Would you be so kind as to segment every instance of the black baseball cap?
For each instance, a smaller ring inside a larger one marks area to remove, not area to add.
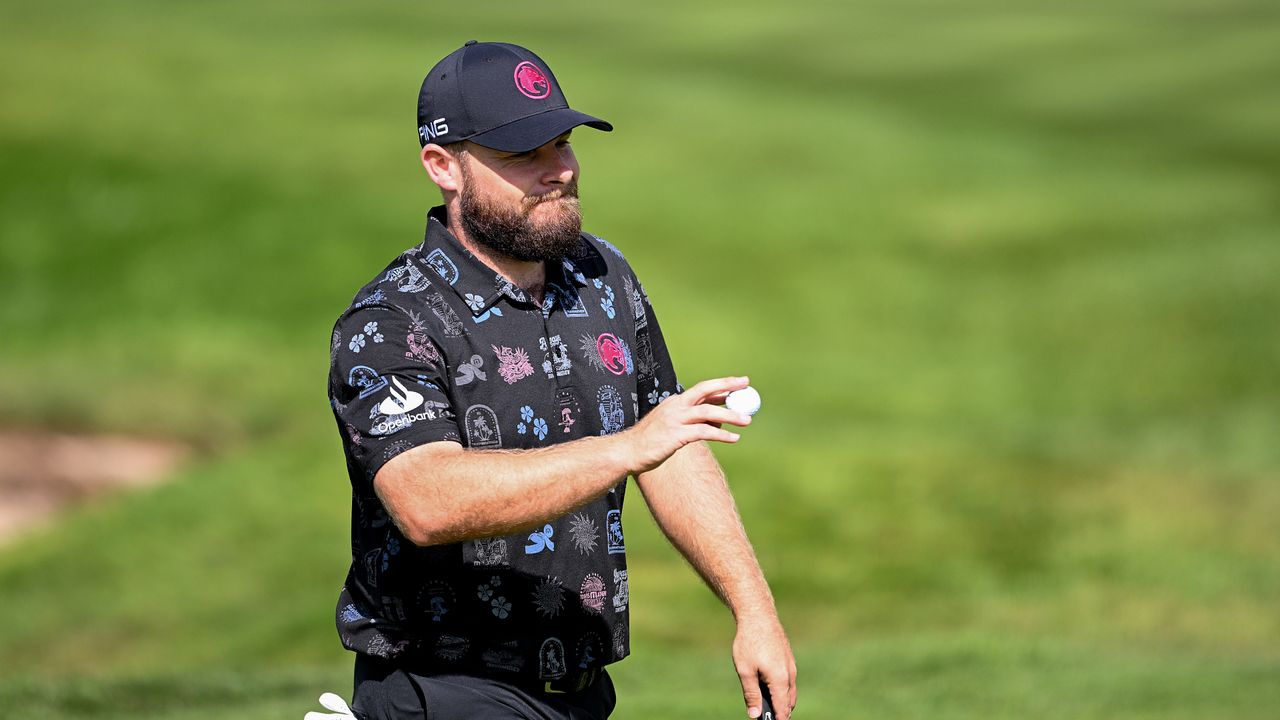
[[[417,114],[419,137],[422,147],[429,143],[444,144],[467,140],[489,148],[507,152],[523,152],[535,149],[580,124],[606,131],[614,129],[610,123],[570,108],[551,70],[537,55],[522,47],[513,44],[470,40],[436,64],[426,75],[419,94]]]

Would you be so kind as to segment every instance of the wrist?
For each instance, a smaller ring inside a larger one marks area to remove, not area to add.
[[[737,630],[749,629],[756,631],[763,628],[781,627],[780,620],[772,609],[760,609],[747,613],[734,613]]]
[[[739,627],[748,626],[758,626],[780,623],[773,598],[767,587],[761,591],[757,590],[747,595],[739,595],[736,602],[729,604],[736,623]]]
[[[615,471],[615,475],[620,476],[624,479],[641,471],[632,443],[632,432],[630,428],[621,432],[605,436],[601,438],[602,447],[601,458],[607,466]]]

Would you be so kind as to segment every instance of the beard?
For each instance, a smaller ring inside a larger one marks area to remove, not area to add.
[[[522,198],[519,207],[505,206],[478,195],[465,161],[462,166],[463,188],[460,195],[461,209],[460,222],[470,238],[492,251],[525,262],[555,260],[568,256],[580,243],[581,221],[577,179],[561,188],[542,195]],[[535,209],[544,204],[553,212],[552,216],[535,221],[531,216]]]

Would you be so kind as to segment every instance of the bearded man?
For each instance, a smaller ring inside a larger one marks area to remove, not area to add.
[[[748,426],[751,418],[721,406],[727,393],[748,386],[746,377],[724,377],[681,388],[648,295],[618,248],[582,230],[578,194],[579,165],[568,138],[576,126],[612,131],[608,122],[570,109],[553,73],[537,55],[516,45],[470,41],[435,65],[422,84],[417,107],[422,166],[445,200],[429,212],[425,240],[394,259],[358,293],[334,326],[328,391],[342,439],[352,488],[352,564],[338,602],[337,625],[343,645],[356,653],[353,711],[359,718],[606,718],[617,702],[606,667],[629,654],[629,592],[621,513],[628,477],[633,476],[661,530],[733,612],[738,628],[732,651],[749,717],[761,715],[761,689],[768,689],[783,719],[795,704],[795,661],[771,596],[708,441],[734,443],[740,436],[721,425]]]

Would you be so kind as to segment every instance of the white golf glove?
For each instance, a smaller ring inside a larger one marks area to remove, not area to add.
[[[304,716],[304,720],[356,720],[355,716],[345,701],[339,696],[333,693],[326,692],[319,697],[320,704],[333,713],[309,712]]]

